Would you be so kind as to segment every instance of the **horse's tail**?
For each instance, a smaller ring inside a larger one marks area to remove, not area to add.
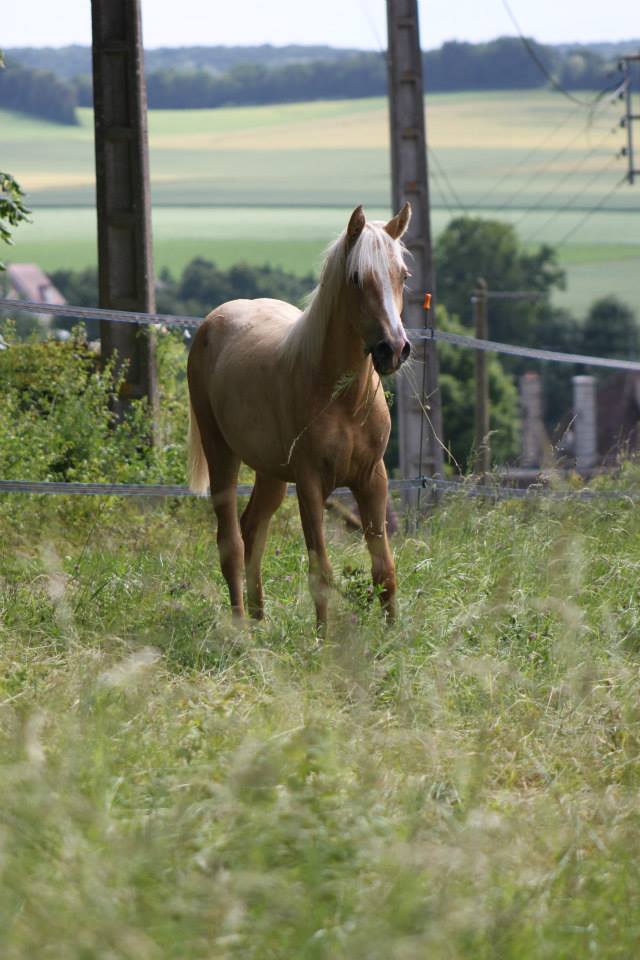
[[[197,494],[205,494],[210,484],[209,470],[203,447],[200,431],[192,404],[190,401],[189,406],[188,460],[188,475],[190,489]]]

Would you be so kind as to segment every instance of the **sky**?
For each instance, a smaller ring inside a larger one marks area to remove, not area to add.
[[[317,44],[380,50],[386,43],[385,0],[221,0],[142,0],[144,42],[147,47],[194,45]],[[591,0],[507,0],[524,33],[543,43],[610,41],[635,38],[640,32],[640,23],[631,0],[610,0],[605,4]],[[90,44],[90,0],[21,0],[7,5],[0,22],[0,45],[4,48],[19,46],[60,46],[72,43]],[[419,0],[422,47],[432,49],[451,39],[478,42],[516,33],[502,0]]]

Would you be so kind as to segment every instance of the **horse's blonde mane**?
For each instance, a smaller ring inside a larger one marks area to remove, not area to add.
[[[304,311],[287,334],[282,345],[282,355],[287,366],[292,367],[299,362],[312,369],[320,360],[330,319],[337,306],[338,298],[345,282],[352,282],[357,274],[360,282],[369,275],[382,276],[388,272],[390,263],[395,261],[404,267],[404,245],[390,236],[385,230],[383,221],[368,221],[351,250],[347,254],[346,230],[328,247],[321,270],[319,282],[315,289],[309,294]]]

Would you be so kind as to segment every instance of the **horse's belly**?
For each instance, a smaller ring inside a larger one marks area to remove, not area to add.
[[[234,378],[234,385],[226,390],[223,383],[219,383],[213,393],[212,404],[217,424],[228,446],[252,469],[288,480],[292,479],[289,450],[296,431],[291,415],[291,403],[287,404],[280,395],[279,386],[268,373],[256,363],[245,365],[242,377]]]

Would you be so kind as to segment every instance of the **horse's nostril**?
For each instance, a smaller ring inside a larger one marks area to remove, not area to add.
[[[393,349],[388,342],[383,340],[381,341],[374,347],[373,352],[380,360],[384,360],[388,359],[393,356]]]
[[[404,345],[401,352],[401,362],[405,362],[408,358],[411,352],[411,346],[409,341],[407,340]]]

